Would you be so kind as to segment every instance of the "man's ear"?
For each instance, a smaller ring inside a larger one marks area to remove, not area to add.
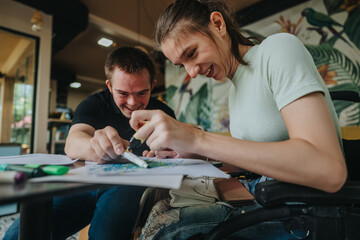
[[[111,81],[107,79],[106,82],[105,82],[111,94],[113,93],[112,90]]]
[[[154,79],[151,85],[151,92],[153,90],[155,86],[157,81]]]
[[[223,36],[227,33],[226,30],[226,25],[222,15],[220,12],[215,11],[211,13],[210,18],[210,26],[211,26],[217,30],[220,34],[222,36]]]

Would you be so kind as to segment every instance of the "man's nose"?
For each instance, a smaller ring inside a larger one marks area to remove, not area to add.
[[[136,96],[132,95],[129,95],[127,99],[127,104],[130,105],[134,105],[136,102]]]

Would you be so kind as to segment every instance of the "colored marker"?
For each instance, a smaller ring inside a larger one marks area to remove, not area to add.
[[[144,143],[145,139],[141,139],[137,137],[136,132],[131,138],[129,142],[130,142],[129,147],[127,149],[128,151],[133,150],[133,149],[138,147],[142,144]],[[144,121],[143,123],[142,121],[142,126],[146,124],[147,122],[148,121]]]
[[[129,147],[128,146],[127,150],[133,150],[133,149],[138,147],[142,144],[143,144],[145,140],[143,139],[138,138],[136,135],[136,132],[131,138],[129,142],[130,142]]]
[[[122,154],[120,154],[124,157],[135,164],[143,168],[148,168],[148,165],[145,161],[134,154],[128,151],[126,151]]]
[[[40,168],[31,168],[20,165],[10,164],[0,164],[0,171],[14,171],[23,172],[30,178],[35,177],[39,177],[47,175],[47,174],[43,172]]]
[[[16,183],[14,184],[20,183],[26,180],[27,178],[27,177],[26,173],[22,172],[10,171],[6,171],[4,172],[0,172],[0,183]]]
[[[62,175],[66,174],[69,170],[69,167],[60,165],[48,165],[44,166],[39,164],[28,164],[24,166],[26,167],[33,168],[41,168],[42,171],[47,174],[52,175]]]

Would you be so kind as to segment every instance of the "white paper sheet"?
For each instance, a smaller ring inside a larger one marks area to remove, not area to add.
[[[31,164],[52,165],[66,165],[71,164],[77,161],[78,159],[73,160],[67,156],[66,155],[54,154],[43,154],[39,153],[41,154],[29,154],[13,156],[8,156],[0,157],[0,164]]]
[[[207,176],[217,178],[229,178],[230,176],[213,166],[213,165],[202,160],[194,159],[155,159],[153,158],[149,160],[156,161],[156,163],[151,163],[150,166],[158,165],[159,166],[147,169],[141,168],[134,164],[128,163],[126,168],[121,168],[119,163],[117,167],[112,164],[87,164],[83,167],[72,169],[65,175],[59,176],[54,175],[30,179],[31,182],[63,181],[72,182],[98,183],[109,184],[117,184],[158,187],[176,189],[180,188],[183,176],[186,175],[193,177],[200,177]],[[148,158],[142,158],[148,160]]]
[[[132,163],[120,164],[90,164],[86,165],[87,172],[91,175],[103,176],[126,175],[170,175],[174,174],[187,175],[191,177],[201,177],[205,176],[217,178],[229,178],[229,175],[223,172],[209,163],[202,160],[196,159],[186,159],[178,158],[168,159],[146,158],[142,157],[148,164],[152,168],[142,168]]]
[[[182,183],[183,175],[137,175],[115,176],[92,176],[87,174],[86,167],[79,167],[81,168],[72,169],[65,175],[60,176],[54,175],[30,179],[31,182],[49,182],[53,181],[72,182],[96,183],[105,184],[133,185],[138,186],[145,186],[165,188],[172,189],[179,189]]]

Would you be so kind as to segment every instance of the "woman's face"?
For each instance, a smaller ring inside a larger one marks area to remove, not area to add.
[[[195,78],[199,74],[217,80],[222,80],[226,77],[229,77],[230,71],[230,55],[229,44],[225,41],[221,41],[221,44],[216,44],[207,36],[198,32],[183,34],[180,33],[172,37],[166,38],[161,45],[161,48],[166,57],[176,65],[179,65],[184,67],[191,78]],[[215,30],[209,29],[215,34],[217,34]],[[217,39],[223,39],[219,35]],[[217,49],[219,45],[222,49]]]

